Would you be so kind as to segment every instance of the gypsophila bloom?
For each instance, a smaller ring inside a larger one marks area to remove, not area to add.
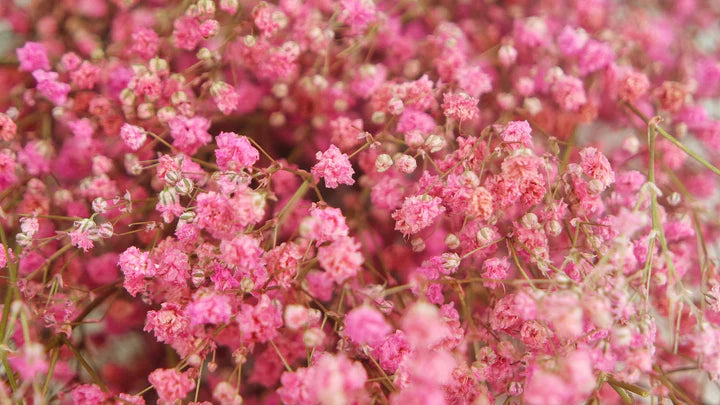
[[[367,344],[374,346],[382,342],[385,337],[390,334],[392,330],[380,312],[368,306],[361,306],[349,312],[345,318],[345,327],[344,334],[352,341],[358,344]]]
[[[17,126],[13,120],[6,114],[0,112],[0,138],[4,141],[9,141],[15,137],[17,130]]]
[[[147,137],[144,129],[140,127],[126,123],[120,128],[120,135],[123,141],[127,147],[136,152],[145,142]]]
[[[80,1],[0,1],[0,81],[0,264],[4,305],[0,403],[163,404],[229,405],[272,403],[292,405],[379,404],[535,404],[632,403],[650,397],[657,403],[715,403],[713,384],[720,380],[720,275],[718,268],[720,147],[720,58],[715,41],[720,10],[713,1],[417,2],[386,1],[84,0]]]
[[[155,389],[161,402],[170,404],[185,397],[186,394],[195,387],[195,382],[189,377],[187,372],[182,373],[173,369],[157,369],[149,375],[148,379]]]
[[[234,171],[251,167],[256,163],[259,158],[259,152],[250,143],[246,137],[235,134],[236,133],[222,132],[216,138],[218,148],[215,151],[216,160],[220,169]]]
[[[403,202],[401,207],[392,214],[393,218],[396,222],[395,229],[401,232],[406,236],[416,233],[432,224],[437,217],[445,211],[445,207],[440,205],[441,199],[424,194],[425,195],[407,197]]]
[[[503,140],[508,143],[511,148],[530,147],[532,143],[531,138],[531,127],[527,121],[510,121],[508,124],[500,135]]]
[[[607,187],[615,181],[615,174],[611,167],[609,162],[606,157],[595,148],[589,147],[580,151],[581,161],[581,166],[584,172],[591,178],[598,181],[602,184],[603,189]]]
[[[445,93],[443,96],[443,102],[442,107],[444,112],[447,117],[452,118],[458,121],[471,121],[478,117],[479,113],[477,105],[480,101],[478,99],[463,93]]]
[[[43,44],[35,42],[28,42],[22,47],[17,49],[16,53],[19,61],[20,61],[20,69],[30,72],[38,70],[50,70],[50,65],[47,53],[47,49]]]
[[[337,239],[330,244],[319,248],[318,251],[318,259],[321,266],[327,273],[332,280],[339,284],[347,279],[356,275],[364,261],[359,251],[360,245],[351,237],[342,237]]]
[[[336,146],[332,145],[324,152],[317,152],[315,156],[318,162],[312,168],[312,174],[317,182],[322,178],[325,182],[326,187],[331,188],[337,188],[339,184],[353,185],[355,181],[352,177],[354,173],[354,171],[347,155],[342,153]]]

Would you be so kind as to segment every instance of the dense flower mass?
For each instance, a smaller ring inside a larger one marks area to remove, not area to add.
[[[602,0],[428,1],[359,0],[0,0],[0,404],[281,404],[296,405],[681,404],[720,404],[720,198],[720,8],[717,0],[639,1]]]

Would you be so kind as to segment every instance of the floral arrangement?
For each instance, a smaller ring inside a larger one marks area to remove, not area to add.
[[[38,404],[474,404],[705,404],[720,402],[720,296],[718,186],[720,179],[720,3],[714,0],[642,1],[584,0],[396,0],[7,0],[0,2],[0,376],[0,403]]]

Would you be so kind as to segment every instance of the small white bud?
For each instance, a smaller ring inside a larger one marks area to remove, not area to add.
[[[445,239],[444,241],[447,247],[451,249],[455,249],[459,247],[460,245],[460,241],[458,237],[454,234],[448,234]]]
[[[427,146],[430,152],[433,153],[437,152],[441,150],[445,147],[446,143],[445,139],[437,135],[434,134],[427,137],[425,141],[425,146]]]
[[[93,211],[99,214],[105,213],[107,209],[108,205],[107,201],[104,198],[100,197],[96,197],[92,202],[92,207]]]
[[[530,229],[536,229],[538,226],[538,217],[533,213],[526,213],[521,219],[521,223],[525,228]]]
[[[393,165],[393,161],[389,154],[381,154],[377,156],[375,164],[376,170],[381,173],[386,171]]]
[[[412,251],[417,252],[421,252],[425,250],[426,246],[424,241],[420,238],[415,238],[411,240],[411,245]]]

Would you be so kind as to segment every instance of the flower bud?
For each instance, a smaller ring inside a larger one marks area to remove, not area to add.
[[[169,65],[167,60],[158,57],[154,57],[149,61],[148,66],[150,71],[158,75],[165,74],[169,72]]]
[[[459,255],[455,253],[445,253],[441,255],[442,261],[442,266],[445,271],[449,274],[454,273],[460,265],[461,259]]]
[[[194,189],[194,185],[193,181],[187,178],[183,178],[175,184],[175,189],[179,195],[186,195],[190,194],[193,190]]]
[[[597,194],[601,193],[604,189],[605,188],[603,184],[600,180],[594,179],[592,179],[592,180],[588,182],[588,191],[593,194]]]
[[[113,226],[110,222],[105,222],[101,224],[100,224],[98,228],[98,234],[101,238],[106,239],[112,237],[114,233]]]
[[[215,14],[216,8],[215,4],[213,0],[199,0],[196,6],[198,15],[211,16]]]
[[[276,111],[270,114],[268,122],[269,122],[270,126],[277,128],[282,127],[286,122],[286,118],[285,116],[282,112]]]
[[[212,60],[213,56],[212,52],[207,48],[203,47],[196,52],[196,57],[200,60],[204,61],[208,61]]]
[[[393,162],[392,158],[387,154],[381,154],[377,156],[375,164],[376,170],[381,173],[386,171],[392,166]]]
[[[107,201],[104,198],[100,197],[96,197],[92,202],[92,207],[93,211],[99,214],[105,213],[107,209],[108,205]]]
[[[434,134],[427,137],[424,144],[429,149],[430,153],[434,153],[439,151],[444,148],[446,143],[445,139],[437,135]]]
[[[402,100],[396,97],[393,97],[389,102],[389,107],[388,109],[391,114],[396,116],[402,114],[404,107]]]
[[[174,189],[170,188],[166,188],[159,193],[158,201],[164,206],[167,206],[179,203],[179,197],[177,193]]]
[[[556,236],[560,234],[562,230],[562,226],[559,221],[555,220],[552,220],[546,223],[546,232],[551,236]]]
[[[222,10],[227,12],[234,15],[237,10],[239,4],[239,0],[220,0],[220,7]]]
[[[396,167],[402,172],[406,174],[412,173],[417,167],[417,163],[415,159],[411,156],[404,154],[396,154],[395,159]]]
[[[322,344],[325,338],[325,333],[321,329],[317,327],[312,327],[314,328],[310,328],[303,333],[303,341],[306,346],[311,348],[316,347]]]
[[[539,114],[542,110],[542,103],[539,98],[533,97],[528,97],[523,100],[523,108],[528,111],[528,113],[532,116]]]
[[[371,119],[372,123],[377,124],[381,124],[385,122],[386,116],[384,112],[380,111],[377,111],[372,114]]]
[[[492,229],[488,227],[483,227],[477,232],[476,239],[478,244],[482,246],[491,242],[491,238],[493,237],[494,233]]]
[[[458,237],[454,234],[448,234],[445,239],[444,241],[447,247],[451,249],[455,249],[459,247],[460,245],[460,241]]]
[[[205,275],[202,269],[196,268],[197,269],[193,269],[191,276],[191,280],[194,286],[197,287],[201,286],[205,281]]]
[[[165,106],[160,109],[157,113],[157,117],[159,121],[163,123],[167,123],[170,121],[177,115],[175,109],[171,106]]]
[[[417,252],[421,252],[425,250],[426,246],[424,240],[420,238],[415,238],[411,240],[411,245],[412,251]]]
[[[252,35],[247,35],[243,38],[243,42],[247,47],[251,47],[255,46],[256,42],[256,40],[254,36]]]
[[[16,242],[21,246],[26,247],[31,245],[33,240],[32,236],[26,234],[21,232],[16,235]]]
[[[277,83],[272,87],[272,91],[273,95],[277,98],[283,98],[287,96],[289,92],[289,90],[287,84],[283,83]]]
[[[668,203],[672,206],[677,206],[681,201],[681,195],[677,192],[673,192],[668,198]]]
[[[196,215],[194,211],[185,211],[180,215],[179,219],[182,221],[189,223],[195,220]]]
[[[536,229],[538,226],[538,217],[533,213],[526,213],[521,219],[521,223],[524,228],[531,229]]]
[[[146,103],[139,104],[137,110],[137,114],[138,118],[145,120],[149,119],[155,116],[155,112],[154,105],[151,103]]]
[[[501,46],[498,51],[498,60],[502,66],[507,67],[511,65],[516,61],[518,54],[517,50],[511,45],[507,44]]]
[[[187,102],[188,100],[187,94],[183,91],[177,91],[171,95],[171,102],[174,106],[175,105],[181,104]]]
[[[120,98],[122,105],[126,106],[130,106],[134,105],[136,98],[136,96],[133,90],[129,88],[126,88],[122,90],[120,94]]]
[[[240,284],[241,290],[246,293],[250,292],[254,289],[255,285],[253,280],[249,277],[245,277],[241,280]]]
[[[636,136],[629,136],[623,140],[622,146],[623,150],[624,150],[633,155],[638,153],[640,146],[640,142]]]
[[[182,174],[178,171],[172,170],[165,173],[164,180],[170,185],[174,185],[182,178]]]

